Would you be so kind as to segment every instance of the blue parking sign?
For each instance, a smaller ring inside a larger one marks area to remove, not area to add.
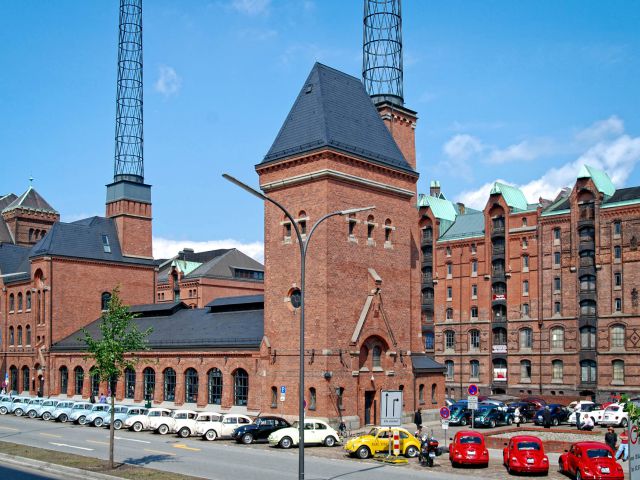
[[[286,394],[286,386],[281,386],[280,388],[280,392],[282,395]]]

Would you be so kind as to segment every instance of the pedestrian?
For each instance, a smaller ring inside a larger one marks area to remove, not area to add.
[[[99,399],[99,403],[103,404],[106,403],[107,403],[106,396],[105,397],[104,393],[100,393]]]
[[[581,429],[587,431],[592,431],[595,425],[594,422],[590,416],[589,413],[585,413],[582,419],[581,424]]]
[[[581,414],[579,410],[577,410],[573,413],[575,413],[576,422],[576,426],[577,430],[581,430]]]
[[[521,420],[521,411],[519,406],[518,405],[515,409],[514,414],[514,418],[516,425],[519,429],[520,426]]]
[[[89,398],[90,403],[95,404],[96,402],[95,396],[93,392],[91,392],[91,394]]]
[[[415,413],[414,418],[414,423],[416,424],[416,428],[418,431],[421,430],[422,426],[422,419],[421,410],[422,409],[418,408]]]
[[[5,387],[3,387],[0,393],[1,395],[5,395],[6,394],[6,390]]]
[[[605,435],[605,443],[610,447],[612,451],[616,452],[617,435],[614,430],[612,426],[609,426]]]
[[[623,461],[627,461],[629,453],[628,444],[629,437],[626,429],[623,429],[620,435],[620,444],[617,451],[615,457],[617,461],[621,457],[623,457]]]
[[[543,420],[544,428],[550,429],[551,425],[551,413],[548,405],[544,408],[543,415]]]

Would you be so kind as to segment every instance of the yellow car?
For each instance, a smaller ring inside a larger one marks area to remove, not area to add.
[[[351,439],[344,445],[344,449],[348,452],[350,456],[355,456],[362,459],[366,459],[373,454],[389,452],[390,440],[392,441],[395,432],[399,432],[400,446],[400,453],[408,457],[412,458],[418,455],[420,447],[420,441],[413,435],[404,428],[394,427],[374,427],[367,434]]]

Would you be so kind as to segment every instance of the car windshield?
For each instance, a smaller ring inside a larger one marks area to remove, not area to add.
[[[517,449],[522,451],[541,450],[540,446],[537,442],[533,441],[527,441],[525,442],[519,442],[517,445]]]
[[[368,435],[374,436],[375,437],[377,435],[378,431],[378,429],[376,428],[372,428],[368,433]]]
[[[620,406],[616,406],[618,405],[614,406],[610,406],[606,408],[606,412],[616,412],[620,410]]]
[[[587,457],[590,458],[612,458],[612,456],[609,450],[603,448],[599,448],[597,449],[591,449],[587,450]]]
[[[481,407],[477,409],[476,413],[478,417],[483,416],[485,416],[493,409],[489,407]]]
[[[460,444],[481,444],[481,438],[477,436],[461,436],[459,440]]]
[[[463,412],[463,407],[459,406],[455,406],[453,407],[452,407],[450,412],[452,416],[453,415],[457,415]]]
[[[73,409],[85,409],[85,405],[81,404],[77,405],[74,405]]]
[[[44,403],[43,401],[43,406],[50,406],[54,405],[54,402],[52,401],[45,401]]]

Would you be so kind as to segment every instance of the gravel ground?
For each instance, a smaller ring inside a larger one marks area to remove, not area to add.
[[[492,435],[495,438],[510,438],[519,435],[532,435],[537,437],[544,441],[552,440],[557,441],[575,442],[584,441],[604,441],[604,431],[602,437],[577,433],[570,433],[556,432],[552,431],[539,431],[505,432],[500,434]]]

